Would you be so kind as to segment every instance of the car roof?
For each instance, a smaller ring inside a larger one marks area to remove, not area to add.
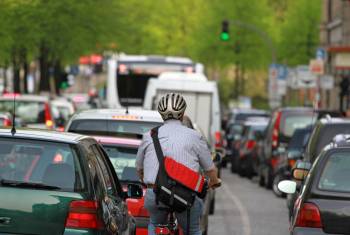
[[[136,121],[153,122],[157,122],[162,123],[163,121],[160,115],[157,111],[150,110],[134,109],[129,109],[127,114],[125,109],[95,109],[93,110],[85,110],[80,112],[73,116],[72,120],[97,119],[95,120],[121,120]]]
[[[50,100],[48,96],[32,95],[26,95],[16,94],[16,100],[21,101],[31,101],[42,102],[46,102]],[[6,94],[2,96],[1,95],[0,100],[11,100],[11,102],[14,98],[14,94]]]
[[[333,118],[330,117],[326,118],[322,118],[318,121],[323,125],[329,125],[346,124],[350,124],[350,119],[342,118]]]
[[[315,111],[310,107],[283,107],[276,110],[278,111],[287,112],[302,111]]]
[[[104,144],[120,145],[124,146],[139,147],[142,141],[139,139],[125,138],[117,137],[99,136],[93,136],[94,139],[103,145]]]
[[[74,144],[78,143],[79,141],[83,139],[90,138],[90,137],[78,134],[69,133],[65,132],[60,132],[44,130],[36,129],[28,129],[20,128],[16,129],[16,132],[13,136],[11,133],[11,129],[9,128],[0,128],[0,137],[11,138],[11,137],[16,138],[34,139],[39,140],[43,140],[55,142],[58,142]]]
[[[254,113],[259,114],[269,114],[269,112],[265,110],[255,109],[248,109],[242,108],[238,108],[236,109],[232,109],[231,112],[232,113],[236,115],[237,114],[256,114]]]

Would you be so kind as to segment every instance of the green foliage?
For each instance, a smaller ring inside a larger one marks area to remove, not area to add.
[[[224,69],[238,61],[247,71],[266,70],[272,59],[272,51],[268,44],[270,39],[273,47],[277,48],[278,62],[291,65],[304,64],[314,55],[314,50],[318,43],[318,37],[321,8],[321,0],[264,0],[234,1],[214,0],[210,1],[202,0],[131,0],[125,1],[111,0],[0,0],[0,65],[7,61],[11,61],[12,57],[22,51],[26,51],[26,59],[30,61],[39,57],[40,49],[43,45],[48,49],[48,60],[53,61],[59,61],[63,64],[75,63],[79,56],[90,53],[110,50],[112,44],[116,46],[114,50],[121,52],[137,54],[156,54],[186,56],[203,63],[207,68]],[[223,20],[230,20],[230,36],[228,41],[220,40],[221,24]],[[232,88],[232,83],[226,78],[221,84],[225,99],[229,99],[228,90]],[[264,76],[258,76],[251,79],[262,80]],[[243,26],[236,22],[241,22],[254,28]]]

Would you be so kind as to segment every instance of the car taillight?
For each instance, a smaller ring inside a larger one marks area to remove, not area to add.
[[[311,203],[304,203],[302,204],[297,217],[295,226],[298,227],[307,227],[318,228],[322,228],[322,224],[320,212],[318,208],[315,204]]]
[[[215,132],[215,147],[217,148],[221,148],[222,146],[222,135],[220,131],[216,131],[218,132]]]
[[[156,227],[155,230],[155,234],[158,235],[165,235],[170,234],[170,232],[169,228],[165,227]]]
[[[276,169],[277,165],[278,165],[279,159],[275,157],[272,157],[270,161],[271,165],[273,169]]]
[[[70,204],[68,217],[67,217],[65,226],[68,228],[85,229],[83,228],[92,229],[99,229],[102,227],[102,223],[98,218],[97,213],[98,205],[96,201],[83,201],[78,200],[80,201],[72,201]]]
[[[245,145],[245,148],[249,150],[253,149],[255,147],[256,143],[256,141],[252,140],[248,140]]]
[[[288,159],[288,166],[289,164],[290,168],[294,168],[294,166],[296,162],[296,160],[294,159]]]
[[[278,112],[277,114],[276,121],[275,121],[272,133],[272,146],[273,148],[277,148],[278,146],[278,142],[279,132],[281,117],[281,112]]]
[[[48,102],[47,104],[46,102],[44,106],[45,114],[45,123],[47,127],[51,129],[53,126],[53,122],[49,106]]]
[[[10,119],[6,118],[4,118],[3,121],[3,126],[6,127],[12,126],[12,121]]]

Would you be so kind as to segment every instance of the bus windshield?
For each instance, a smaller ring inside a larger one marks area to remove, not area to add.
[[[160,63],[134,62],[126,62],[120,61],[118,66],[117,73],[117,89],[119,97],[120,102],[122,106],[142,106],[148,80],[153,77],[157,77],[163,72],[194,72],[194,63],[172,63],[164,62]]]

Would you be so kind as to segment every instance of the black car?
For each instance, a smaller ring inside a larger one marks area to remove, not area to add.
[[[308,174],[308,167],[298,168],[294,169],[293,176],[298,180],[303,180],[306,173],[307,176],[304,182],[300,196],[297,199],[294,208],[294,212],[292,216],[290,229],[292,235],[337,234],[350,234],[350,229],[349,225],[350,217],[350,211],[348,210],[350,203],[350,142],[346,135],[341,142],[337,141],[326,146],[317,158]],[[296,189],[296,183],[293,181],[282,181],[279,186],[279,189],[287,193],[293,193]],[[309,164],[305,162],[305,166]]]
[[[122,188],[111,162],[103,149],[97,141],[92,138],[76,134],[51,132],[35,130],[17,130],[15,134],[9,129],[0,129],[0,213],[3,220],[0,220],[0,233],[11,234],[99,234],[135,234],[135,221],[129,214],[125,201],[129,197],[140,198],[143,193],[142,188],[136,184],[129,184],[125,193]]]
[[[314,126],[307,126],[309,127],[296,129],[288,145],[288,147],[285,153],[283,153],[279,159],[278,165],[273,174],[273,185],[272,189],[276,196],[285,196],[278,189],[278,183],[283,180],[291,179],[291,172],[297,160],[301,160],[312,131]]]
[[[260,160],[260,164],[258,172],[259,180],[259,184],[268,188],[272,188],[273,182],[273,174],[277,168],[280,156],[284,153],[288,146],[288,144],[296,129],[303,128],[312,124],[316,121],[317,115],[316,116],[311,108],[297,107],[292,108],[280,108],[276,110],[273,114],[268,126],[265,138],[264,149],[263,154],[259,156]]]
[[[330,118],[324,118],[317,122],[309,140],[304,157],[304,160],[313,163],[317,157],[324,147],[331,142],[334,137],[338,134],[350,134],[350,119]]]

